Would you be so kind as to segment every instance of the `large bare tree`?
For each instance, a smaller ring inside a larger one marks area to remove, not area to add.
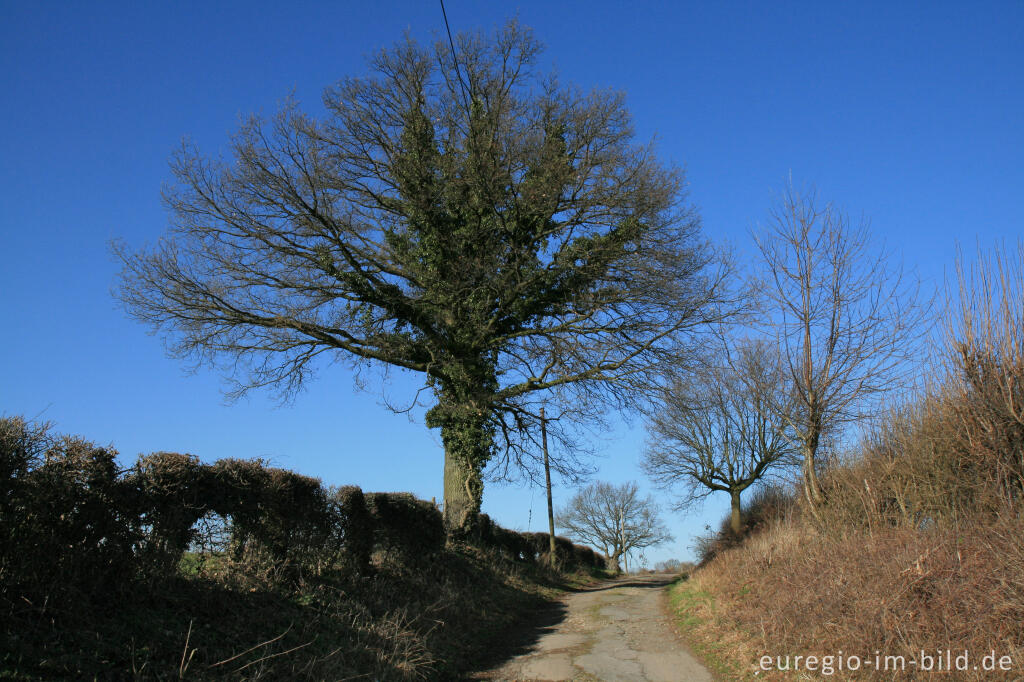
[[[700,235],[698,217],[684,201],[681,172],[660,163],[650,146],[637,145],[622,94],[606,91],[584,92],[537,73],[540,46],[528,30],[512,22],[491,35],[459,36],[454,54],[443,41],[429,49],[409,39],[373,57],[368,76],[346,79],[324,92],[325,115],[317,120],[290,102],[272,119],[249,118],[232,140],[229,160],[209,159],[186,144],[171,162],[175,183],[165,196],[172,223],[169,234],[147,251],[114,246],[124,265],[119,294],[130,314],[167,336],[172,354],[222,367],[234,382],[231,396],[262,386],[290,395],[311,377],[319,359],[344,359],[420,373],[436,401],[426,414],[427,426],[440,429],[445,451],[444,486],[446,520],[452,528],[466,528],[480,509],[483,467],[497,450],[516,457],[530,447],[528,435],[538,433],[538,408],[544,401],[552,414],[634,404],[665,363],[686,362],[695,334],[720,315],[725,270]]]
[[[729,494],[731,501],[731,530],[738,535],[741,530],[741,493],[793,461],[792,439],[787,421],[777,408],[786,404],[791,395],[786,378],[781,372],[777,352],[765,342],[747,342],[726,349],[702,368],[679,377],[663,391],[663,402],[648,420],[649,439],[642,464],[645,471],[656,483],[679,494],[679,507],[683,508],[717,491]]]
[[[768,303],[766,322],[782,350],[784,367],[796,398],[776,406],[794,433],[802,456],[804,496],[813,509],[824,501],[817,475],[819,446],[822,439],[871,414],[880,394],[899,388],[915,352],[925,318],[925,308],[919,304],[917,283],[905,279],[902,269],[890,266],[884,253],[873,248],[866,222],[852,223],[846,214],[832,203],[819,203],[814,191],[799,191],[790,184],[778,206],[772,211],[769,230],[755,236],[767,273],[764,290]]]
[[[641,497],[638,486],[634,481],[618,485],[601,482],[595,482],[578,491],[570,501],[557,515],[557,525],[566,530],[569,536],[580,541],[603,549],[610,568],[617,568],[619,560],[627,556],[632,552],[669,541],[673,538],[658,516],[658,506],[652,497]]]

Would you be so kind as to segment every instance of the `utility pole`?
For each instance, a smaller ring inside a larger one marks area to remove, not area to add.
[[[545,411],[544,407],[540,407],[540,414],[545,474],[549,531],[549,554],[551,566],[555,567],[556,548],[554,519],[552,497],[552,489],[550,473],[547,439]]]
[[[622,553],[623,563],[625,572],[628,576],[629,571],[628,568],[628,554],[625,550],[624,516],[624,509],[620,508],[618,511],[618,524],[619,546]]]

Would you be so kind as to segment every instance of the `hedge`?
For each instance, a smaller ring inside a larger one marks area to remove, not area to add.
[[[373,537],[375,547],[404,561],[415,562],[443,550],[446,538],[444,523],[440,511],[431,503],[417,498],[410,493],[394,493],[378,492],[366,494],[366,503],[373,526]]]
[[[364,493],[356,486],[327,489],[317,479],[268,465],[264,460],[223,459],[206,465],[193,455],[165,452],[143,455],[125,472],[118,469],[115,450],[75,438],[51,436],[47,425],[34,425],[20,418],[0,418],[0,575],[4,576],[3,592],[9,599],[72,599],[80,592],[106,592],[125,580],[162,579],[177,572],[186,553],[200,550],[197,530],[202,519],[211,520],[228,535],[222,556],[235,570],[252,571],[270,580],[289,584],[328,570],[360,575],[370,570],[370,556],[375,550],[388,559],[414,566],[443,550],[446,540],[445,527],[438,507],[407,493]],[[482,513],[468,540],[497,550],[513,561],[532,562],[548,555],[548,535],[543,533],[521,533],[503,528]],[[601,566],[601,556],[564,538],[557,538],[557,562],[563,569]]]

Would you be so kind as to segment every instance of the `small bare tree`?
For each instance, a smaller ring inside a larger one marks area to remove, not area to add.
[[[804,496],[813,509],[824,501],[817,475],[819,445],[824,438],[869,415],[879,395],[902,385],[925,321],[925,307],[918,305],[919,287],[908,284],[901,268],[890,267],[884,254],[872,249],[866,223],[852,225],[847,216],[832,203],[819,204],[814,191],[802,192],[789,185],[778,207],[771,214],[771,228],[764,234],[754,236],[768,274],[764,289],[769,304],[766,320],[782,351],[784,369],[793,386],[793,399],[774,406],[793,432],[802,455]]]
[[[609,483],[596,482],[580,490],[557,515],[557,523],[574,539],[603,549],[610,568],[618,569],[618,562],[632,551],[654,546],[673,539],[659,517],[657,503],[650,497],[641,497],[638,486],[634,481],[617,486]]]
[[[789,393],[775,352],[762,342],[742,344],[732,353],[725,351],[720,361],[711,363],[701,371],[676,379],[664,393],[662,407],[650,417],[648,428],[650,437],[642,466],[652,479],[664,488],[682,491],[678,505],[683,508],[717,491],[729,493],[731,500],[731,530],[738,535],[741,530],[741,494],[784,464],[792,462],[793,449],[786,421],[773,406],[785,405]]]

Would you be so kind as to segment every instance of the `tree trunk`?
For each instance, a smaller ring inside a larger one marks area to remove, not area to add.
[[[816,466],[816,455],[820,440],[821,429],[816,420],[812,416],[811,427],[804,440],[803,447],[804,452],[803,471],[803,485],[805,497],[812,511],[824,503],[824,497],[817,477]]]
[[[457,538],[466,536],[475,528],[481,507],[483,488],[482,469],[493,453],[494,432],[490,420],[490,402],[497,385],[494,368],[480,358],[452,366],[451,371],[457,378],[438,382],[434,389],[439,402],[426,413],[426,425],[430,428],[440,428],[445,454],[443,487],[444,495],[444,519],[449,535]]]
[[[736,490],[730,491],[731,497],[731,529],[734,536],[739,537],[742,529],[740,491]]]
[[[467,461],[465,457],[449,448],[446,442],[443,489],[444,495],[444,516],[446,528],[457,533],[470,531],[481,509],[483,485],[480,466],[474,466]]]
[[[803,476],[803,486],[806,500],[812,509],[817,507],[824,503],[824,496],[821,490],[816,470],[816,448],[808,444],[804,449]]]

